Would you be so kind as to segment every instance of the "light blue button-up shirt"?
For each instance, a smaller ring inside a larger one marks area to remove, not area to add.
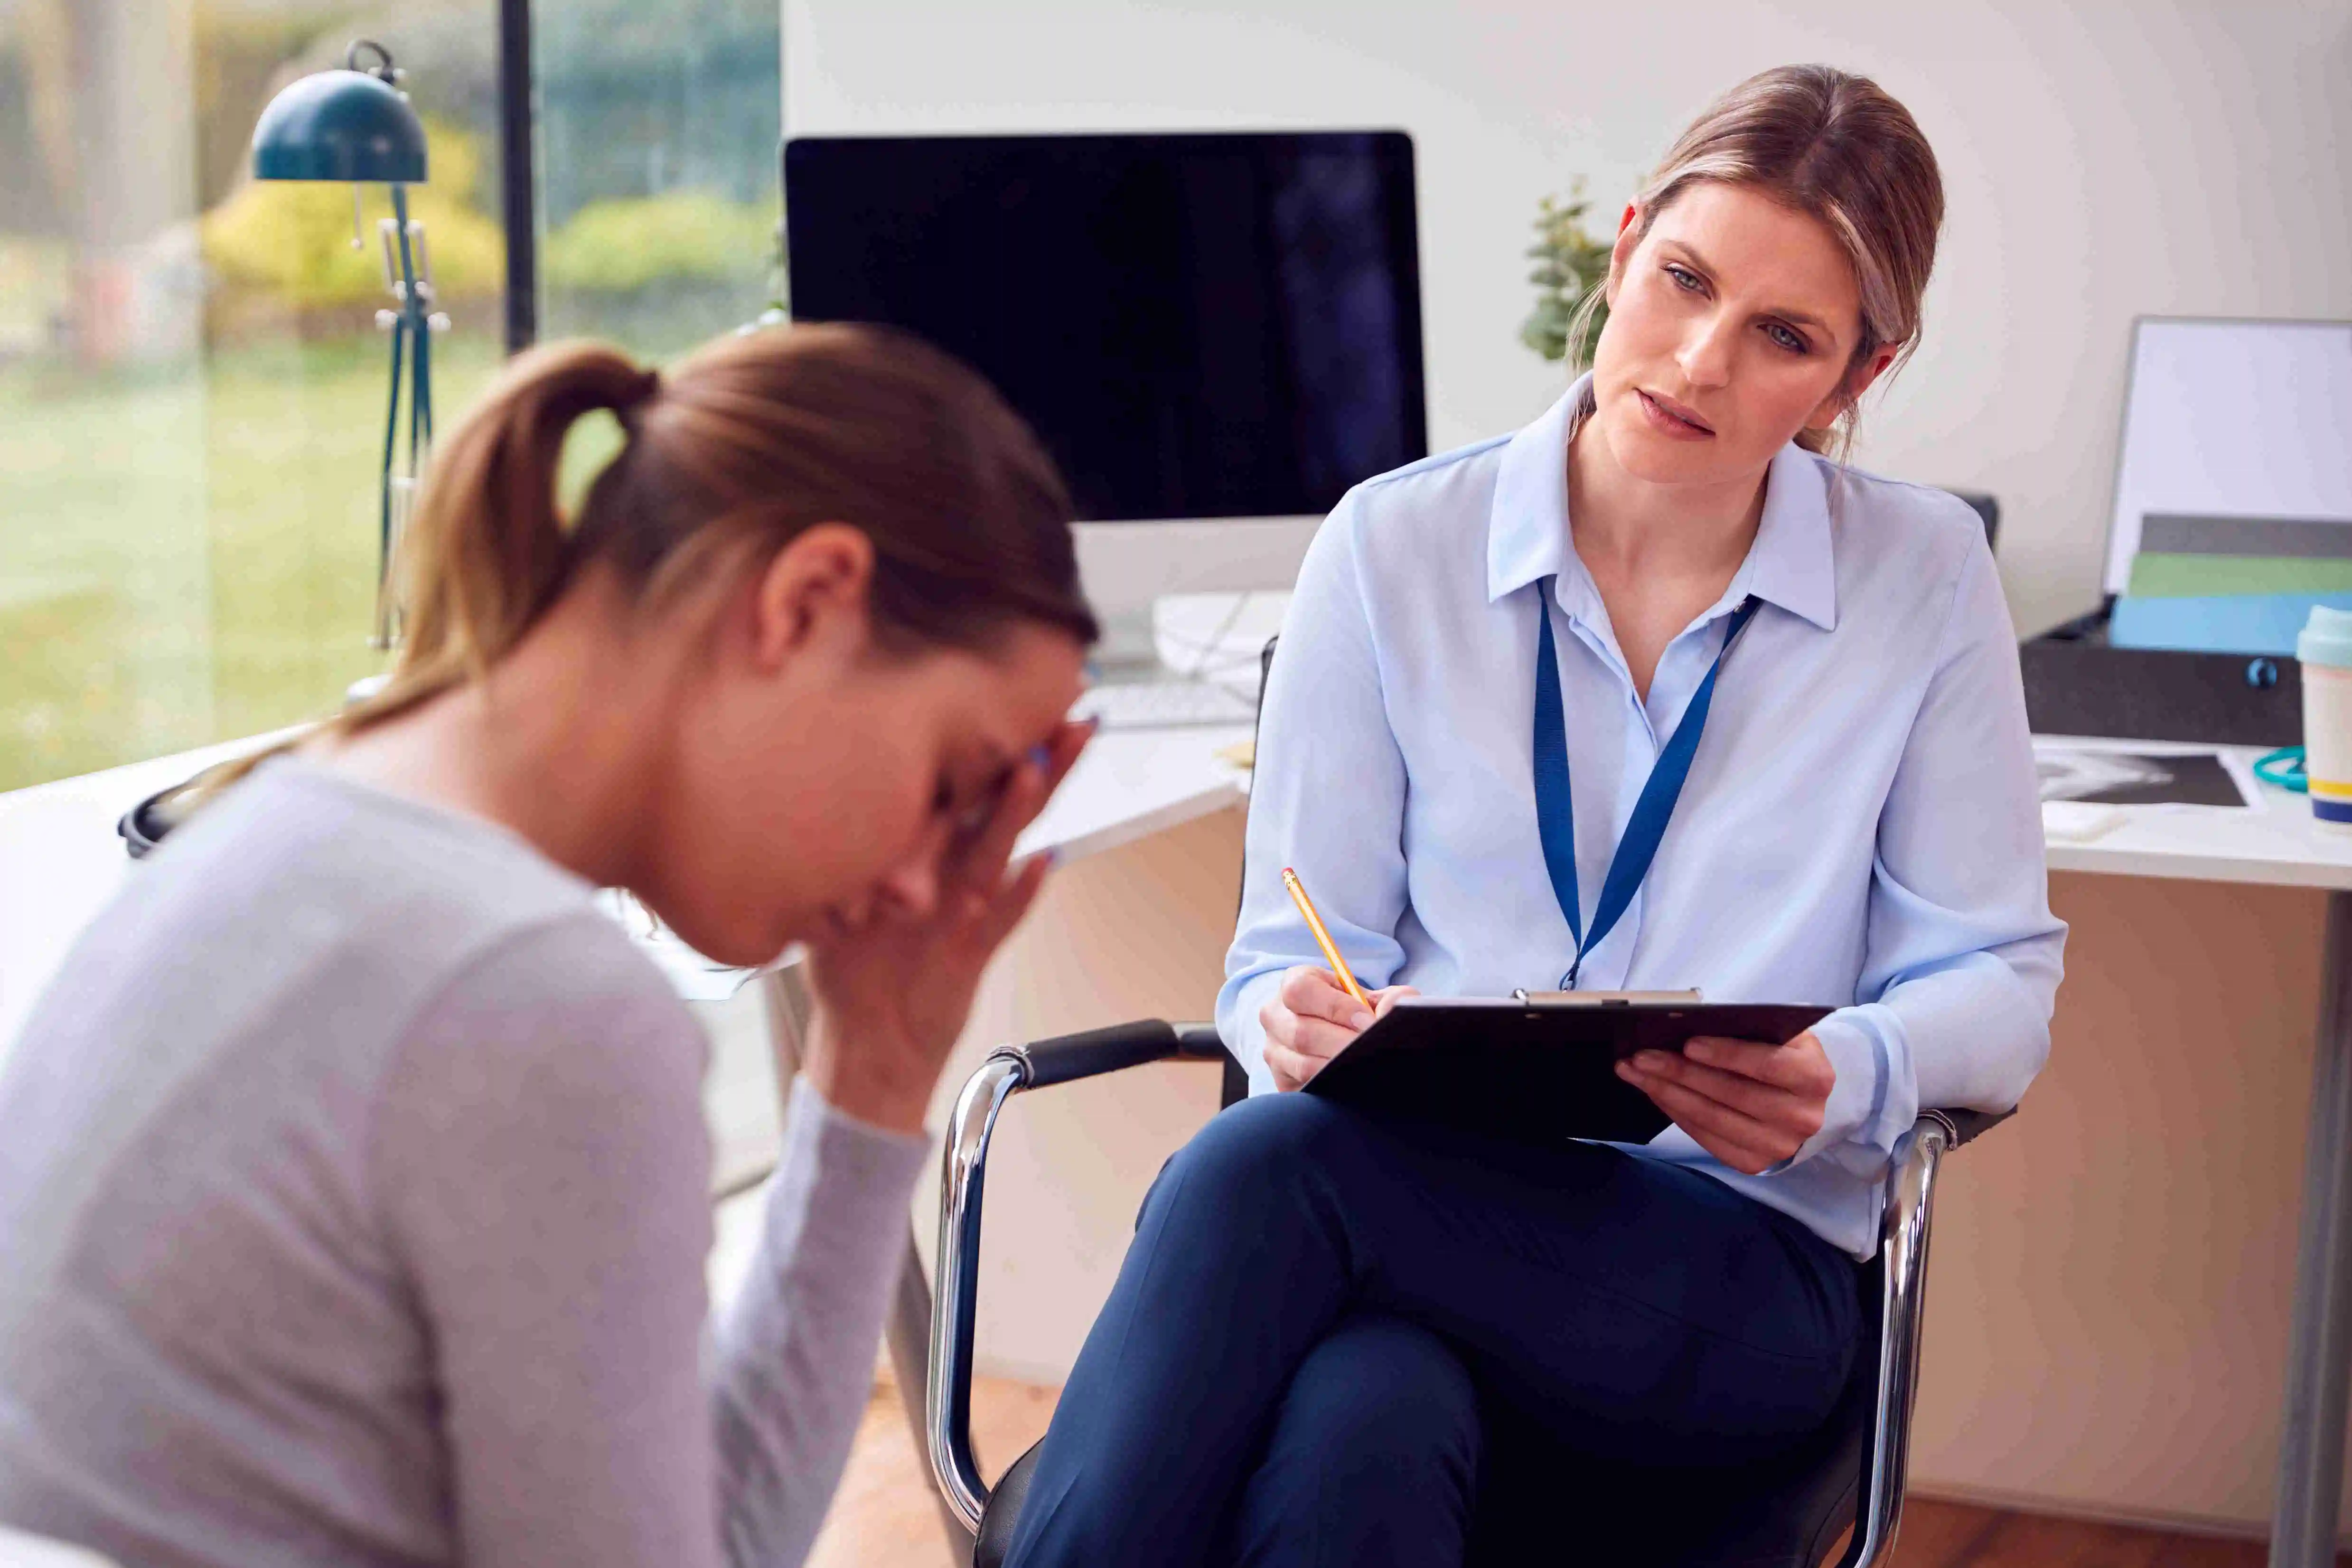
[[[1793,1216],[1859,1258],[1875,1252],[1883,1177],[1893,1147],[1923,1107],[2007,1109],[2044,1061],[2065,929],[2047,909],[2044,849],[2014,635],[1979,517],[1947,493],[1843,469],[1791,444],[1772,459],[1758,537],[1723,596],[1665,648],[1645,701],[1638,696],[1600,596],[1572,547],[1564,454],[1581,384],[1517,435],[1433,458],[1357,487],[1321,527],[1303,565],[1265,699],[1247,838],[1248,878],[1217,1019],[1259,1093],[1273,1090],[1258,1016],[1287,967],[1322,960],[1278,880],[1285,864],[1297,868],[1354,973],[1370,986],[1409,983],[1427,994],[1490,996],[1557,986],[1575,951],[1541,855],[1531,771],[1538,595],[1552,576],[1585,925],[1643,783],[1723,642],[1725,618],[1750,594],[1763,605],[1725,662],[1691,773],[1643,887],[1581,971],[1585,989],[1701,989],[1707,999],[1836,1005],[1816,1031],[1837,1074],[1822,1129],[1790,1163],[1758,1177],[1731,1172],[1675,1127],[1632,1152],[1701,1170]]]

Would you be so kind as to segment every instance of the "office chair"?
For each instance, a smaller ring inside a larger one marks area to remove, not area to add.
[[[1853,1529],[1840,1568],[1886,1568],[1900,1523],[1923,1325],[1925,1281],[1936,1177],[1943,1156],[2016,1112],[1925,1110],[1897,1145],[1887,1176],[1880,1248],[1858,1279],[1868,1310],[1849,1383],[1824,1426],[1766,1464],[1702,1471],[1610,1468],[1611,1494],[1643,1561],[1710,1568],[1817,1568],[1841,1533]],[[1247,1096],[1246,1075],[1212,1025],[1143,1020],[992,1051],[961,1090],[945,1144],[925,1401],[927,1457],[948,1511],[974,1534],[973,1568],[1002,1568],[1028,1489],[1039,1446],[1022,1454],[992,1489],[982,1479],[970,1439],[971,1392],[986,1157],[1000,1112],[1013,1095],[1174,1058],[1223,1064],[1223,1107]],[[1989,496],[1962,495],[1984,520],[1990,543],[1997,525],[1997,503]],[[1261,651],[1261,699],[1278,638]],[[1562,1534],[1591,1529],[1588,1521],[1562,1521]]]
[[[1675,1563],[1815,1568],[1847,1525],[1856,1526],[1841,1568],[1885,1568],[1899,1527],[1921,1339],[1924,1289],[1935,1183],[1942,1156],[2013,1113],[1927,1110],[1899,1144],[1889,1173],[1879,1255],[1861,1271],[1865,1301],[1876,1298],[1846,1389],[1825,1426],[1771,1462],[1731,1471],[1615,1472],[1627,1517],[1649,1522],[1690,1518],[1696,1497],[1713,1500],[1706,1514],[1663,1560]],[[976,1533],[973,1568],[1002,1568],[1038,1454],[1033,1446],[992,1489],[981,1479],[969,1432],[983,1186],[990,1143],[1002,1107],[1014,1095],[1163,1059],[1233,1062],[1213,1026],[1146,1020],[994,1051],[965,1084],[950,1123],[945,1153],[926,1405],[929,1460],[948,1507]]]
[[[1957,489],[1947,491],[1968,503],[1977,513],[1984,524],[1989,547],[1997,549],[2000,515],[2000,506],[1996,498],[1987,493]]]

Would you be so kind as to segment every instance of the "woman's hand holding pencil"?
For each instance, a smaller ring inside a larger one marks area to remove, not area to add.
[[[1354,978],[1293,870],[1285,868],[1282,880],[1331,967],[1298,966],[1286,972],[1278,995],[1261,1009],[1260,1019],[1265,1034],[1265,1061],[1279,1089],[1286,1091],[1298,1089],[1369,1026],[1402,997],[1420,994],[1412,986],[1399,985],[1366,992]]]
[[[1278,1088],[1286,1091],[1301,1088],[1372,1022],[1402,997],[1419,994],[1413,986],[1399,985],[1362,993],[1363,1002],[1341,988],[1332,972],[1318,966],[1298,966],[1286,972],[1278,995],[1261,1009],[1260,1019],[1265,1032],[1265,1060]]]

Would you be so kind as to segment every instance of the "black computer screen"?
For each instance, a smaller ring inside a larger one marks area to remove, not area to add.
[[[1402,132],[797,138],[783,152],[791,299],[795,319],[886,322],[912,330],[963,358],[991,378],[1038,431],[1069,480],[1081,518],[1103,521],[1288,515],[1326,511],[1352,483],[1424,456],[1426,450],[1412,143]]]

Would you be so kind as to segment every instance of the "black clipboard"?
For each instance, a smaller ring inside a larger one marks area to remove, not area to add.
[[[1830,1007],[1776,1004],[1706,1004],[1696,994],[1522,993],[1511,999],[1403,998],[1306,1084],[1304,1091],[1385,1118],[1436,1124],[1482,1136],[1547,1145],[1575,1138],[1645,1143],[1671,1123],[1645,1094],[1614,1076],[1614,1062],[1643,1048],[1679,1051],[1694,1037],[1712,1037],[1785,1044],[1829,1015]]]

